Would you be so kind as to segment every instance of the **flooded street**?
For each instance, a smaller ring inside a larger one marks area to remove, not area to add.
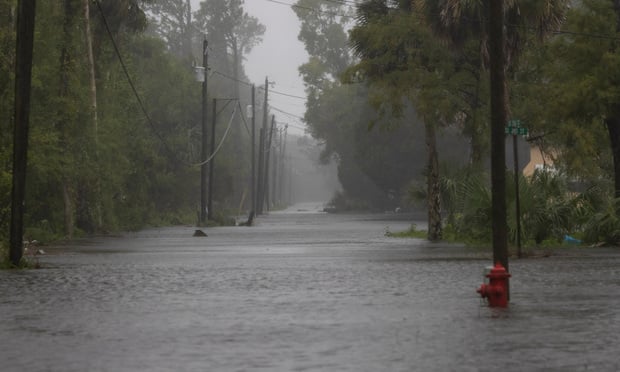
[[[512,299],[508,310],[495,310],[482,306],[475,289],[482,283],[482,269],[491,263],[488,255],[452,245],[430,244],[422,240],[385,238],[384,231],[405,231],[413,221],[393,215],[330,215],[318,212],[317,206],[304,206],[258,218],[254,227],[207,228],[208,238],[192,237],[193,227],[161,228],[115,237],[87,240],[68,246],[47,249],[50,253],[41,257],[42,270],[0,271],[0,370],[7,371],[615,371],[620,369],[620,251],[588,249],[561,251],[551,257],[510,261]]]

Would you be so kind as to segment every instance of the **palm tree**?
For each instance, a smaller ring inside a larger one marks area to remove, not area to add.
[[[507,249],[506,199],[504,127],[507,122],[509,106],[505,73],[508,68],[515,65],[527,42],[526,34],[531,30],[535,31],[540,40],[562,25],[571,0],[525,0],[489,1],[485,2],[457,0],[417,0],[417,10],[423,12],[437,35],[449,40],[454,46],[459,47],[469,38],[476,37],[480,40],[480,51],[483,63],[482,69],[489,67],[491,78],[491,127],[492,214],[494,261],[500,261],[506,268],[508,264]]]
[[[425,126],[425,138],[427,150],[427,195],[428,226],[427,237],[430,241],[440,240],[442,236],[441,206],[439,168],[436,140],[436,128],[452,120],[454,112],[449,99],[451,94],[446,87],[446,72],[453,69],[444,67],[453,60],[444,48],[439,48],[423,21],[412,13],[411,1],[400,1],[395,8],[390,6],[391,1],[381,0],[369,0],[358,4],[356,24],[350,34],[350,40],[354,51],[360,62],[345,73],[345,79],[364,77],[383,96],[379,99],[382,110],[398,115],[402,113],[405,97],[416,109],[417,115],[423,119]]]
[[[460,48],[470,39],[477,39],[480,43],[480,52],[484,63],[483,68],[488,67],[489,59],[489,26],[487,21],[489,12],[489,1],[445,0],[415,0],[415,10],[422,13],[435,34],[448,41],[455,47]],[[564,22],[571,0],[504,0],[503,12],[505,43],[505,63],[508,68],[515,65],[528,42],[528,35],[533,34],[541,41],[554,33]]]

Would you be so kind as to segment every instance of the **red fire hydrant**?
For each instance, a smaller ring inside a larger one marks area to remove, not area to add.
[[[487,298],[490,307],[508,307],[508,289],[509,279],[511,276],[501,264],[498,261],[486,276],[489,280],[489,284],[482,284],[477,291],[483,298]]]

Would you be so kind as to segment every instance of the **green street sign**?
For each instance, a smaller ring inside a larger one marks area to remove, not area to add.
[[[508,121],[508,126],[511,127],[521,127],[521,121],[517,119],[513,119]]]
[[[505,127],[505,133],[509,135],[528,135],[529,132],[527,128],[522,127],[510,126],[510,125]]]

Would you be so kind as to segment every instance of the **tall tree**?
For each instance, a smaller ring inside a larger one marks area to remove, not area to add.
[[[505,193],[504,144],[502,130],[510,114],[505,76],[505,71],[511,66],[515,65],[527,42],[526,33],[534,29],[541,40],[562,23],[570,0],[525,0],[505,2],[501,1],[479,2],[465,2],[458,0],[447,0],[441,1],[421,0],[416,3],[417,8],[425,14],[435,33],[448,39],[454,45],[459,47],[473,37],[480,40],[480,51],[483,63],[482,68],[493,65],[494,69],[491,74],[492,124],[492,177],[493,201],[493,237],[495,252],[501,252],[500,262],[507,265]],[[499,80],[504,86],[501,92],[496,84]],[[497,99],[501,101],[492,103]],[[501,36],[503,40],[497,39]]]
[[[196,35],[196,30],[192,22],[191,0],[157,0],[148,6],[150,16],[150,22],[149,29],[157,36],[165,41],[170,52],[185,61],[193,61],[192,43]]]
[[[347,73],[350,79],[360,78],[368,80],[376,91],[375,101],[387,111],[398,113],[402,112],[404,99],[409,101],[425,124],[425,137],[427,149],[427,188],[428,240],[435,241],[441,239],[442,233],[439,168],[436,131],[438,127],[453,122],[456,116],[453,91],[450,87],[450,78],[455,73],[454,60],[445,48],[441,47],[429,32],[424,20],[413,13],[409,2],[403,2],[392,8],[390,1],[368,0],[358,5],[358,14],[357,23],[350,33],[353,48],[361,61]]]
[[[304,43],[307,52],[311,59],[307,64],[313,63],[322,66],[322,76],[314,76],[317,79],[333,81],[339,79],[340,76],[352,62],[353,57],[349,51],[346,30],[352,18],[349,13],[349,7],[335,2],[327,2],[316,0],[299,0],[292,8],[297,15],[301,22],[301,29],[297,38]],[[317,84],[319,80],[311,82]],[[311,76],[305,73],[305,77]]]
[[[308,99],[304,118],[313,137],[322,140],[324,144],[321,160],[328,163],[333,160],[337,163],[339,180],[343,187],[343,193],[335,196],[333,201],[340,209],[364,207],[383,210],[399,206],[404,199],[403,192],[410,181],[420,170],[417,165],[402,161],[403,157],[419,157],[419,146],[412,145],[414,125],[398,125],[405,120],[378,117],[373,107],[368,105],[369,88],[363,84],[343,84],[340,79],[345,70],[353,63],[354,57],[350,48],[347,31],[353,20],[353,7],[331,2],[316,0],[300,0],[292,7],[301,22],[301,28],[298,37],[304,44],[310,59],[298,68],[303,79]]]
[[[582,175],[588,174],[592,177],[600,177],[593,172],[592,161],[596,161],[596,165],[607,167],[605,159],[611,159],[611,165],[607,168],[612,176],[614,194],[616,198],[620,197],[620,96],[617,82],[620,75],[620,51],[617,40],[620,30],[620,2],[613,0],[584,0],[572,7],[567,16],[566,28],[572,32],[561,32],[553,39],[548,48],[541,52],[541,63],[543,67],[535,86],[545,90],[546,94],[554,98],[548,102],[543,112],[546,124],[543,128],[559,148],[562,158],[567,165]],[[602,128],[605,132],[610,147],[600,147]],[[611,151],[610,157],[606,151]]]
[[[261,42],[266,29],[258,20],[245,12],[243,8],[244,0],[207,0],[200,3],[200,8],[195,13],[195,20],[196,28],[204,32],[209,40],[210,49],[214,51],[213,61],[214,67],[219,72],[231,75],[238,80],[241,72],[240,68],[245,55]],[[238,87],[239,82],[234,80],[234,85]],[[237,87],[234,92],[239,92]]]

